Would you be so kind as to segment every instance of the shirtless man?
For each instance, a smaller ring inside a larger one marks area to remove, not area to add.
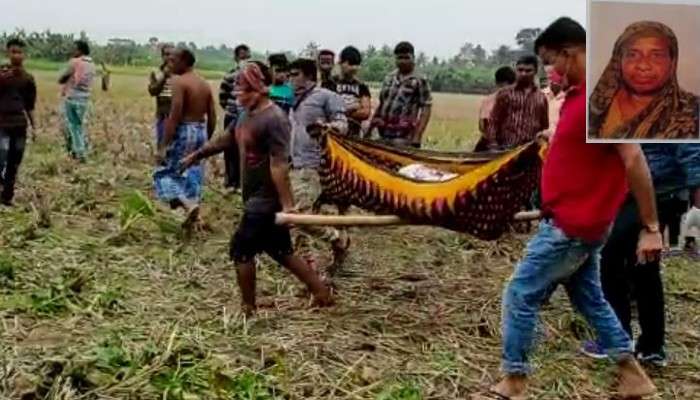
[[[186,49],[176,49],[171,56],[171,65],[173,69],[172,88],[172,104],[168,118],[165,123],[165,130],[162,142],[158,144],[157,165],[154,177],[156,195],[161,200],[170,204],[172,208],[183,207],[188,214],[184,225],[188,230],[198,218],[204,175],[204,167],[200,164],[193,165],[181,172],[180,161],[186,156],[202,147],[213,134],[217,122],[213,96],[209,84],[194,72],[195,57],[191,51]]]

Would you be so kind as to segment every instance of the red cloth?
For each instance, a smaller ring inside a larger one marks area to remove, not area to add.
[[[562,114],[542,171],[542,197],[544,214],[552,217],[556,226],[563,230],[567,236],[593,242],[602,239],[613,221],[628,192],[625,168],[620,156],[613,144],[586,144],[586,92],[585,87],[579,88],[572,88],[562,108]]]
[[[237,77],[237,83],[242,89],[257,92],[263,94],[267,94],[269,90],[265,83],[265,79],[264,75],[256,63],[247,63],[239,73]]]

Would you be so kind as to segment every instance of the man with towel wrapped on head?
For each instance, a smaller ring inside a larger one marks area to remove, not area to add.
[[[307,286],[318,306],[327,306],[333,304],[330,291],[311,267],[293,252],[289,227],[275,225],[275,214],[280,211],[293,212],[294,203],[289,174],[289,164],[291,129],[288,117],[269,97],[269,86],[272,82],[268,68],[262,63],[252,62],[245,65],[237,77],[235,88],[237,101],[244,108],[234,127],[185,158],[182,162],[183,168],[198,164],[201,160],[219,153],[232,146],[233,141],[237,141],[242,161],[242,195],[244,203],[244,214],[231,241],[230,255],[237,268],[237,277],[242,299],[242,309],[248,315],[254,314],[256,307],[255,289],[256,275],[255,256],[264,252],[291,272]]]

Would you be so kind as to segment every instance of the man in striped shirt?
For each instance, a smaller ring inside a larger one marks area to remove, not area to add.
[[[517,61],[516,68],[517,79],[515,85],[500,90],[496,98],[490,119],[487,138],[490,149],[510,149],[534,140],[537,134],[549,128],[549,111],[546,97],[537,87],[534,80],[538,69],[538,59],[534,56],[524,56]]]
[[[495,81],[496,87],[495,91],[483,99],[480,108],[478,126],[482,136],[477,143],[474,149],[475,152],[483,152],[488,150],[488,142],[486,138],[488,134],[488,129],[491,115],[497,95],[501,89],[514,84],[516,80],[516,75],[514,69],[509,66],[504,66],[495,71]]]
[[[170,57],[174,50],[173,44],[162,44],[161,51],[162,63],[158,69],[151,72],[149,80],[148,91],[151,96],[156,98],[156,123],[155,127],[156,137],[156,146],[160,145],[163,137],[165,121],[170,113],[172,93],[170,80],[171,81],[172,68],[170,64]]]
[[[250,48],[244,44],[239,44],[234,50],[234,59],[236,66],[226,75],[221,83],[219,93],[219,104],[225,110],[224,121],[224,129],[227,130],[231,127],[235,127],[241,107],[236,100],[234,93],[234,87],[238,74],[246,60],[250,59],[251,55]],[[224,155],[226,174],[225,186],[230,189],[236,189],[240,188],[240,174],[239,151],[235,142],[231,148],[224,151]]]

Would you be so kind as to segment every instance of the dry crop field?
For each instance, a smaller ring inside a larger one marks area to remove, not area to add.
[[[186,241],[179,237],[178,216],[151,203],[152,102],[145,93],[145,78],[115,75],[110,93],[96,93],[90,128],[93,151],[86,165],[75,164],[65,156],[58,128],[57,91],[53,74],[40,73],[39,141],[29,144],[14,208],[0,208],[0,399],[224,399],[247,400],[298,399],[374,399],[385,400],[464,399],[498,379],[500,300],[503,285],[522,253],[527,236],[511,234],[492,244],[440,229],[409,227],[354,230],[352,254],[337,281],[338,303],[333,309],[310,310],[297,282],[265,257],[260,260],[258,290],[263,307],[257,317],[246,321],[238,312],[239,298],[227,252],[228,241],[242,207],[238,197],[226,197],[220,188],[220,161],[212,163],[204,204],[209,229]],[[591,335],[560,290],[543,312],[543,332],[533,360],[538,368],[531,394],[537,399],[605,399],[612,368],[608,362],[588,360],[576,352],[580,340]],[[667,260],[664,275],[667,290],[670,367],[652,373],[661,390],[659,399],[700,399],[700,266],[683,259]],[[437,94],[428,145],[444,149],[466,149],[474,145],[478,97]]]

